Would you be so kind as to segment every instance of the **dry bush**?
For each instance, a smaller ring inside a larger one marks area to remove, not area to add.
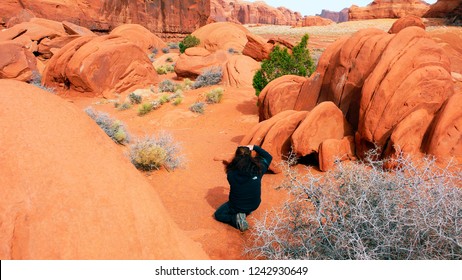
[[[181,147],[179,143],[175,142],[171,134],[163,131],[157,135],[147,136],[142,139],[137,139],[134,144],[130,145],[129,157],[132,163],[139,169],[147,171],[160,169],[162,166],[168,170],[173,170],[182,167],[185,161],[184,157],[181,154]]]
[[[291,199],[280,209],[271,213],[266,213],[265,217],[257,222],[246,252],[255,258],[274,259],[358,259],[362,260],[375,259],[462,259],[462,172],[450,163],[444,167],[437,166],[434,159],[426,158],[420,161],[413,161],[401,155],[395,159],[393,164],[398,167],[391,172],[383,170],[383,161],[374,160],[370,156],[365,162],[345,163],[338,163],[335,169],[322,175],[305,174],[301,175],[286,167],[286,180],[282,186],[290,191]]]
[[[126,128],[125,124],[118,120],[112,118],[106,113],[95,111],[92,107],[88,107],[84,110],[88,116],[94,120],[113,141],[119,144],[123,145],[130,142],[130,135]]]

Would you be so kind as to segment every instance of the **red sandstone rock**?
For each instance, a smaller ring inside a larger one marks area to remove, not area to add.
[[[191,34],[196,37],[200,40],[199,47],[203,47],[209,51],[224,50],[229,51],[227,50],[232,49],[238,52],[242,52],[247,42],[247,37],[246,35],[250,33],[246,28],[241,25],[225,22],[220,22],[209,24],[198,29]]]
[[[444,54],[448,56],[450,60],[451,64],[451,72],[456,73],[462,74],[462,30],[459,28],[448,28],[443,30],[437,31],[432,31],[428,32],[428,33],[434,41],[438,43],[439,46],[443,48]]]
[[[462,1],[460,0],[438,0],[435,4],[431,5],[429,9],[423,16],[423,17],[430,18],[442,18],[447,17],[459,8],[460,9],[462,5]],[[460,10],[459,12],[459,17],[460,15]]]
[[[69,43],[51,58],[45,70],[43,77],[46,85],[57,88],[64,93],[68,91],[93,96],[100,96],[109,97],[111,93],[124,93],[134,89],[146,87],[155,83],[157,79],[157,74],[148,57],[140,48],[126,39],[112,35],[99,36],[101,37],[84,36]]]
[[[319,163],[319,169],[322,171],[327,171],[333,169],[336,161],[340,161],[351,160],[355,158],[354,137],[352,136],[346,136],[340,140],[338,139],[328,139],[324,141],[320,144],[319,151],[318,159]]]
[[[264,24],[285,25],[289,25],[301,19],[302,17],[300,13],[292,11],[286,8],[282,7],[275,8],[268,5],[262,1],[251,2],[235,0],[213,0],[209,2],[211,6],[210,13],[210,20],[213,22],[227,21],[232,22],[239,22],[243,24]]]
[[[291,137],[294,132],[309,113],[308,111],[294,111],[290,110],[291,114],[289,114],[284,118],[276,121],[266,134],[263,142],[262,147],[266,150],[273,156],[273,160],[271,164],[269,169],[275,173],[279,173],[282,171],[280,167],[281,161],[287,160],[289,155],[291,151]]]
[[[270,82],[261,92],[258,98],[259,108],[259,120],[262,121],[268,119],[284,110],[290,110],[294,109],[302,85],[306,80],[306,78],[294,75],[285,75]]]
[[[31,20],[31,19],[35,17],[34,13],[32,11],[25,9],[23,9],[19,11],[18,14],[13,17],[10,18],[6,24],[6,28],[10,28],[15,25],[23,22],[27,22]]]
[[[295,153],[299,156],[305,156],[317,151],[318,153],[320,144],[327,139],[341,139],[345,136],[354,134],[351,127],[347,122],[339,108],[333,102],[322,102],[313,109],[301,123],[292,135],[292,146]]]
[[[62,24],[67,34],[72,35],[78,35],[82,36],[89,35],[95,35],[92,31],[84,27],[80,26],[77,25],[67,21],[63,21]]]
[[[259,36],[251,33],[247,34],[246,35],[247,39],[247,43],[246,43],[242,52],[245,55],[251,57],[257,61],[261,61],[265,59],[268,59],[271,52],[274,46],[274,44],[268,43],[266,40]]]
[[[344,8],[339,12],[335,12],[327,10],[322,9],[320,16],[324,18],[326,18],[338,23],[344,22],[349,20],[348,17],[349,10],[348,8]]]
[[[429,4],[423,1],[419,0],[376,0],[365,7],[359,7],[354,5],[350,7],[349,12],[349,20],[361,20],[383,18],[399,18],[410,15],[421,17],[427,12],[429,8]]]
[[[394,22],[394,23],[388,32],[388,33],[395,34],[397,33],[403,29],[410,26],[415,26],[419,27],[423,29],[426,29],[425,25],[422,20],[422,18],[414,16],[406,16],[401,18]]]
[[[70,42],[76,39],[82,37],[78,35],[71,35],[67,36],[57,37],[51,40],[47,38],[42,39],[39,44],[37,49],[38,55],[39,56],[44,59],[49,59],[63,47],[69,43]]]
[[[362,139],[371,143],[376,143],[379,147],[383,147],[390,136],[395,126],[408,115],[416,110],[425,108],[430,114],[436,112],[453,91],[453,84],[450,72],[450,61],[443,53],[442,49],[432,40],[428,37],[423,29],[416,27],[410,27],[404,29],[392,39],[383,53],[379,62],[364,84],[361,98],[358,130]]]
[[[164,41],[144,27],[138,24],[126,24],[119,26],[113,30],[110,34],[122,37],[128,40],[141,48],[144,52],[150,53],[154,49],[160,50],[167,47],[167,45]]]
[[[159,35],[161,32],[166,36],[191,33],[201,26],[205,25],[210,14],[210,0],[164,0],[156,1],[134,0],[114,0],[110,1],[88,0],[61,1],[57,5],[56,1],[26,0],[19,1],[10,1],[0,4],[0,18],[9,18],[25,8],[33,12],[36,16],[61,22],[65,20],[94,31],[109,31],[115,27],[125,23],[141,24],[154,33]]]
[[[305,16],[301,21],[301,25],[302,27],[315,26],[324,26],[334,24],[334,21],[333,21],[329,19],[318,16]]]
[[[35,56],[29,51],[22,46],[22,45],[12,41],[7,41],[5,42],[0,42],[0,79],[13,79],[21,81],[28,81],[33,78],[33,74],[37,71],[36,60]]]
[[[257,61],[250,57],[243,55],[234,55],[230,57],[223,70],[223,78],[222,80],[223,84],[238,88],[243,88],[245,87],[252,88],[253,78],[256,72],[260,69],[260,65]]]
[[[462,124],[462,91],[460,91],[449,98],[437,116],[435,126],[432,130],[429,139],[429,144],[427,148],[427,152],[436,156],[439,158],[458,157],[462,157],[462,134],[461,130]]]
[[[186,236],[173,221],[156,192],[141,173],[132,165],[113,141],[81,110],[61,98],[28,84],[10,80],[0,80],[0,102],[4,107],[1,112],[0,130],[4,132],[0,141],[0,186],[0,259],[202,259],[208,258],[201,247]]]
[[[181,54],[178,59],[175,65],[175,72],[178,77],[191,78],[195,78],[201,74],[207,69],[213,67],[219,67],[224,69],[230,55],[227,51],[221,50],[212,53],[207,50],[203,48],[197,47],[193,47],[185,50],[185,53]]]

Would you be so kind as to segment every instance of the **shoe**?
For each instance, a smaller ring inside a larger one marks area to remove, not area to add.
[[[238,213],[236,216],[236,223],[238,228],[241,232],[246,231],[249,227],[248,223],[246,219],[246,214],[244,213]]]

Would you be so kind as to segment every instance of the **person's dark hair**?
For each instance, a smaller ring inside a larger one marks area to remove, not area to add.
[[[251,150],[247,147],[243,146],[239,146],[236,150],[235,155],[233,159],[226,167],[226,173],[232,170],[236,170],[244,172],[250,175],[261,175],[262,171],[262,167],[260,161],[256,158],[251,156]]]

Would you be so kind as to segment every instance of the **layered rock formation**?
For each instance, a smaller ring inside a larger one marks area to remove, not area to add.
[[[427,12],[429,8],[429,4],[423,1],[419,0],[376,0],[365,7],[359,7],[354,5],[350,7],[349,12],[349,20],[362,20],[382,18],[398,18],[410,15],[421,17]]]
[[[286,8],[282,7],[275,8],[268,5],[263,1],[249,2],[237,0],[211,0],[210,3],[211,7],[210,11],[210,20],[218,22],[223,21],[237,22],[244,24],[263,24],[286,25],[291,25],[300,20],[303,16],[300,13],[292,11]]]
[[[433,4],[424,16],[430,18],[447,18],[449,24],[453,24],[462,25],[462,0],[439,0],[434,4]]]
[[[210,15],[210,0],[164,0],[156,1],[134,0],[107,0],[103,1],[95,0],[78,0],[62,1],[58,3],[50,1],[22,0],[20,1],[9,1],[0,4],[0,16],[5,22],[12,17],[18,14],[24,9],[30,10],[35,16],[49,19],[57,21],[68,21],[95,31],[109,31],[118,26],[125,23],[136,23],[141,24],[147,28],[152,32],[165,37],[175,36],[175,34],[189,34],[201,26],[205,25]]]
[[[297,23],[295,26],[300,27],[317,26],[321,26],[330,25],[334,23],[335,22],[331,20],[323,17],[317,16],[307,16],[305,17],[299,21]]]
[[[295,80],[290,76],[284,76],[273,81],[263,90],[259,97],[260,121],[266,121],[281,115],[285,110],[310,111],[308,117],[327,101],[333,102],[345,118],[346,122],[333,130],[339,135],[325,137],[326,129],[318,128],[320,123],[328,122],[335,114],[333,109],[310,125],[300,125],[293,134],[285,136],[292,141],[293,150],[297,155],[317,154],[324,166],[332,166],[332,151],[349,152],[346,140],[340,141],[346,136],[355,134],[355,154],[362,158],[366,151],[377,146],[385,157],[392,157],[400,152],[411,154],[429,153],[442,157],[462,157],[462,136],[457,128],[460,122],[461,104],[459,100],[461,87],[455,86],[454,79],[462,69],[457,65],[458,59],[445,55],[444,43],[436,43],[422,27],[412,26],[401,30],[396,34],[389,34],[377,29],[364,29],[347,38],[340,39],[326,49],[320,59],[317,69],[310,78],[299,78]],[[331,151],[321,156],[319,150],[325,140],[336,139],[333,143],[324,144],[324,148]],[[458,34],[449,33],[445,36],[439,35],[446,42],[458,41],[451,39]],[[289,89],[283,92],[277,86],[287,84],[284,88]],[[460,55],[457,43],[452,50]],[[340,158],[345,158],[343,154],[336,154]],[[317,137],[322,140],[312,142]]]
[[[0,140],[0,185],[0,259],[7,259],[207,259],[206,255],[200,246],[187,237],[174,223],[154,189],[127,159],[118,147],[84,112],[65,100],[31,85],[13,80],[0,80],[0,102],[4,107],[0,113],[0,130],[4,132]]]
[[[319,13],[320,18],[321,17],[326,18],[338,23],[343,22],[345,22],[349,20],[348,16],[349,10],[347,7],[339,12],[335,12],[327,10],[322,10],[320,15]]]

